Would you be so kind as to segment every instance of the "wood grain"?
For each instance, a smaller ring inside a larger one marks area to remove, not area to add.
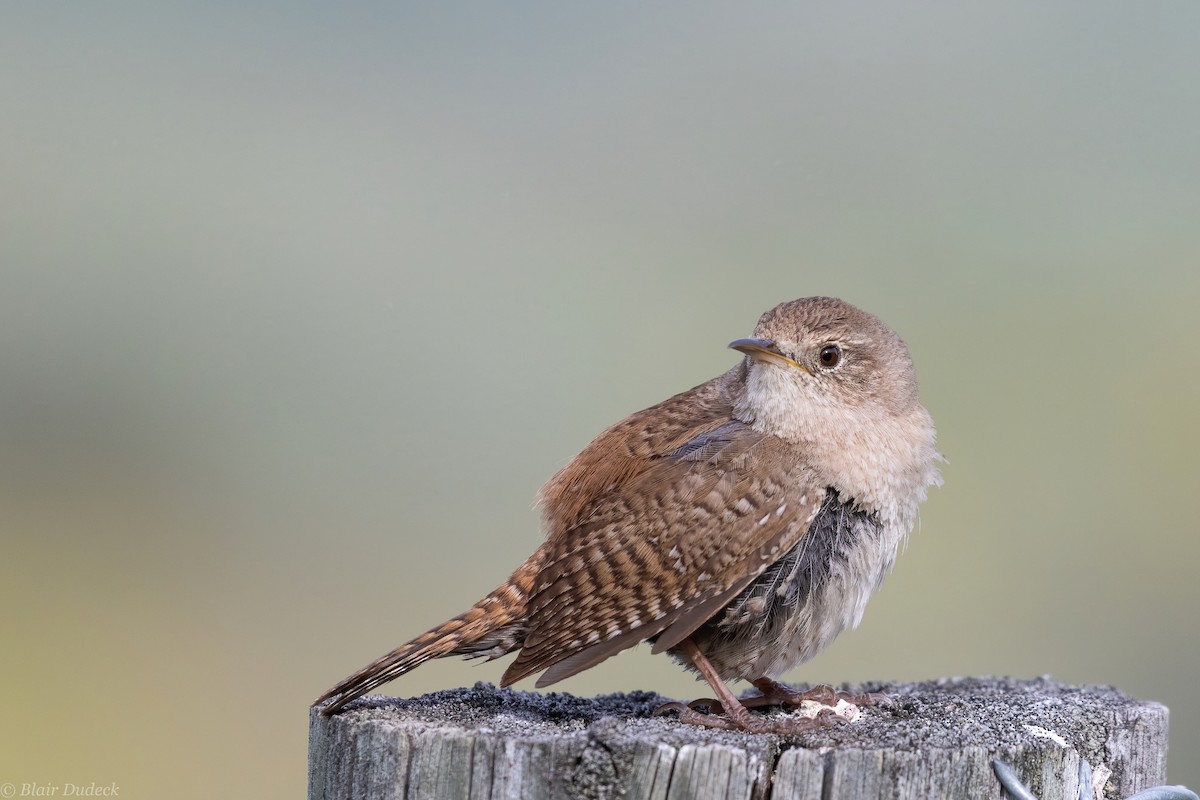
[[[889,706],[865,709],[861,720],[797,736],[753,735],[698,729],[650,713],[666,699],[646,692],[582,698],[560,693],[538,694],[497,689],[487,684],[408,699],[366,697],[331,719],[310,713],[309,800],[352,798],[666,798],[809,798],[823,800],[871,798],[1003,798],[990,763],[996,756],[1007,761],[1041,800],[1079,799],[1081,782],[1096,783],[1097,792],[1081,796],[1118,799],[1165,781],[1168,713],[1161,704],[1134,700],[1110,687],[1072,686],[1045,679],[1027,680],[968,678],[909,684],[864,684],[853,691],[886,691],[894,700]]]

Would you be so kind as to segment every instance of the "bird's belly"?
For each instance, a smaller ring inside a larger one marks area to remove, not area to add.
[[[836,491],[830,490],[808,534],[788,553],[739,594],[727,608],[700,628],[692,637],[723,679],[754,679],[778,674],[815,656],[845,629],[859,624],[868,600],[891,567],[903,532],[881,524],[876,516],[841,501]]]

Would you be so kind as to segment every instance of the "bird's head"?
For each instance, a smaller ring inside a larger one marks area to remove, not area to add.
[[[814,297],[785,302],[762,315],[750,338],[736,340],[728,345],[746,355],[745,383],[735,404],[735,416],[765,433],[805,444],[816,468],[828,476],[832,484],[861,496],[878,494],[884,488],[862,485],[869,476],[879,476],[887,482],[890,471],[897,482],[927,484],[936,481],[933,422],[921,404],[912,360],[902,339],[878,318],[836,298]],[[864,459],[879,460],[879,464],[862,463]]]
[[[903,414],[919,401],[914,369],[907,347],[896,333],[874,316],[836,298],[814,297],[785,302],[762,315],[750,338],[736,340],[728,346],[748,355],[747,405],[757,418],[763,413],[783,413],[776,405],[802,414],[809,406],[868,408]]]

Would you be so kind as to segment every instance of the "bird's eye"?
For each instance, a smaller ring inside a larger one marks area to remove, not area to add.
[[[827,344],[819,351],[819,360],[822,367],[829,369],[836,367],[840,362],[842,354],[840,347],[834,344]]]

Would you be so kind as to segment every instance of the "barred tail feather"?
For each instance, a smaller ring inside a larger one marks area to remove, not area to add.
[[[509,581],[478,602],[468,611],[434,628],[374,661],[327,691],[313,703],[315,707],[332,700],[320,712],[326,716],[332,715],[354,700],[414,669],[429,660],[451,655],[499,657],[520,647],[523,643],[527,596],[536,568],[528,561]]]

